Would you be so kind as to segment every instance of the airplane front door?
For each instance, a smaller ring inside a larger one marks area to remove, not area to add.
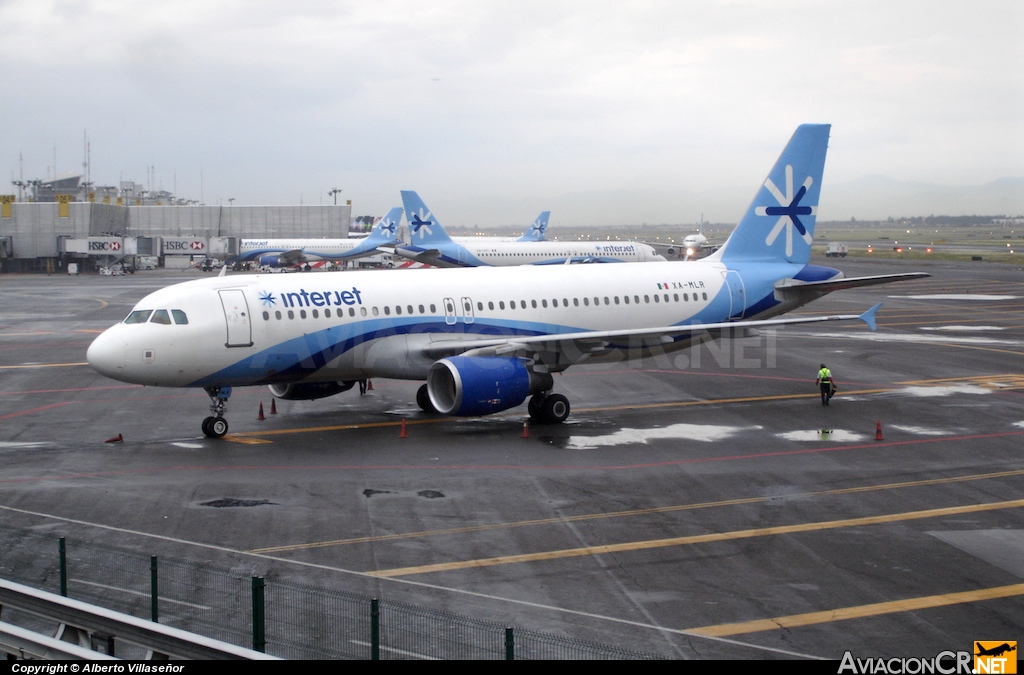
[[[220,290],[219,293],[226,320],[227,336],[226,347],[249,347],[253,345],[249,311],[243,291],[235,289],[231,290]]]

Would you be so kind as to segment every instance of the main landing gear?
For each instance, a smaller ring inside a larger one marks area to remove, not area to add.
[[[416,399],[417,403],[421,410],[427,413],[437,413],[437,411],[430,400],[427,385],[423,384],[417,389]]]
[[[210,409],[213,415],[204,419],[202,423],[202,431],[207,437],[214,438],[221,438],[228,432],[228,423],[224,417],[227,401],[230,397],[231,393],[231,387],[213,387],[205,387],[205,390],[210,397],[211,403]]]
[[[528,410],[531,420],[537,423],[545,424],[562,423],[570,414],[570,405],[568,399],[560,394],[553,394],[549,392],[542,392],[532,396],[528,404]]]

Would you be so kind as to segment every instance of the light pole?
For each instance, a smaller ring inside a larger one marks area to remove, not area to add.
[[[334,197],[334,205],[337,205],[337,195],[341,193],[342,191],[343,190],[338,188],[334,188],[328,192],[328,194]]]

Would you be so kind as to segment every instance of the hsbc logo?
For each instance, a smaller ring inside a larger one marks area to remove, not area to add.
[[[197,240],[191,241],[184,241],[164,240],[164,247],[165,251],[197,251],[205,248],[205,243]]]
[[[87,248],[91,251],[117,251],[121,249],[121,243],[117,241],[90,241]]]

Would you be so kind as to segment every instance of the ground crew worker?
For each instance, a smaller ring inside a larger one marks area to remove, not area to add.
[[[820,387],[822,405],[827,406],[836,389],[832,375],[829,369],[822,363],[819,370],[816,382]]]

